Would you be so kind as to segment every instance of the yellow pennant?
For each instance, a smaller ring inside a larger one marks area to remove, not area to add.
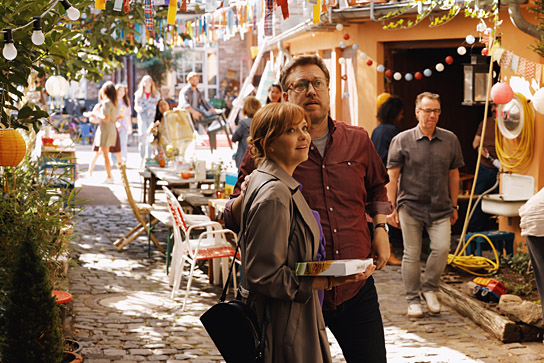
[[[167,24],[171,25],[175,25],[175,21],[177,9],[177,0],[170,0],[168,9]]]
[[[99,10],[105,10],[105,6],[106,0],[95,0],[95,8]]]
[[[313,5],[313,23],[320,23],[321,4],[321,0],[317,0],[317,4]]]

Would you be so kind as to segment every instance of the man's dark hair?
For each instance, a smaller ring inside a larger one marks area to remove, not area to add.
[[[398,97],[392,96],[385,101],[380,107],[378,111],[377,116],[378,120],[383,124],[393,124],[396,120],[399,114],[403,109],[403,104],[402,100]]]
[[[287,64],[283,67],[280,73],[280,83],[282,88],[285,93],[291,84],[287,84],[287,80],[291,73],[294,68],[299,66],[310,65],[317,65],[323,72],[326,78],[327,86],[330,82],[330,75],[328,70],[326,66],[321,57],[317,55],[302,55],[294,58]]]

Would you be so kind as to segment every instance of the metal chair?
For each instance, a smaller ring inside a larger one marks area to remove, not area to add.
[[[216,134],[221,131],[224,131],[227,137],[227,140],[231,149],[232,149],[232,142],[230,138],[227,121],[224,115],[225,109],[221,113],[213,114],[209,116],[203,118],[199,121],[205,128],[209,138],[210,144],[210,148],[212,152],[216,149]]]
[[[180,287],[183,270],[186,262],[190,264],[190,268],[182,311],[184,311],[186,306],[196,262],[201,260],[222,259],[222,266],[223,284],[227,281],[229,265],[229,258],[235,258],[235,250],[226,238],[226,234],[231,234],[236,242],[237,236],[232,230],[224,229],[218,222],[209,222],[191,225],[189,228],[184,220],[181,207],[176,197],[169,190],[165,189],[168,203],[173,220],[174,244],[170,277],[170,282],[173,286],[171,296],[173,299],[176,292]],[[199,230],[205,229],[205,231],[200,233],[197,239],[192,239],[191,234]],[[233,279],[234,285],[236,291],[236,279]]]

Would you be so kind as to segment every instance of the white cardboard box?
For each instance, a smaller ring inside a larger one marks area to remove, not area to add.
[[[346,276],[356,274],[361,272],[365,272],[367,268],[373,264],[373,259],[348,259],[346,260],[334,260],[314,262],[301,262],[296,264],[296,274],[304,276]]]

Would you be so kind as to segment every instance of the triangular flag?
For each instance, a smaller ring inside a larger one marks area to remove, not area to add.
[[[320,23],[321,5],[321,0],[317,0],[317,4],[315,5],[313,5],[313,23]]]
[[[105,6],[106,0],[95,0],[95,8],[99,10],[105,10]]]
[[[170,0],[169,4],[168,9],[167,23],[171,25],[175,25],[175,22],[177,10],[177,0]]]

